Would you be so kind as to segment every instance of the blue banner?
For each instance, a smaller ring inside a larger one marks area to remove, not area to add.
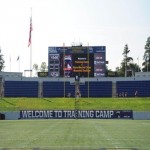
[[[132,119],[133,117],[133,115],[132,110],[21,110],[20,113],[20,119]]]
[[[64,54],[62,53],[69,54],[79,53],[83,54],[81,53],[87,54],[88,52],[91,53],[97,53],[104,52],[105,54],[106,50],[106,47],[104,46],[91,46],[87,47],[83,46],[84,47],[48,47],[48,54]]]

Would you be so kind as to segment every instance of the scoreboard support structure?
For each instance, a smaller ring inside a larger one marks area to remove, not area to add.
[[[78,118],[78,105],[79,101],[77,100],[81,97],[80,86],[80,80],[79,76],[76,75],[75,78],[75,115],[77,120]]]

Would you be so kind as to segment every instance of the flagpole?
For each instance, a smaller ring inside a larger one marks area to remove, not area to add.
[[[32,28],[32,9],[31,7],[31,11],[30,22],[30,26],[29,35],[28,48],[30,45],[30,77],[32,77],[32,35],[31,34],[33,29]]]
[[[10,56],[10,73],[11,71],[11,54]]]
[[[18,67],[18,72],[20,72],[20,56],[17,57]]]
[[[20,55],[19,58],[19,67],[18,65],[19,69],[19,73],[20,71]]]
[[[31,39],[30,52],[30,77],[32,77],[32,37],[31,35]],[[31,10],[31,17],[30,28],[32,28],[32,7]],[[31,31],[32,33],[32,29],[30,29]]]
[[[30,50],[30,77],[32,77],[32,43],[31,41]]]

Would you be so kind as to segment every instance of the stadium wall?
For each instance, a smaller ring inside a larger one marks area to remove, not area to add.
[[[133,120],[150,120],[150,112],[146,111],[146,112],[133,111]],[[5,120],[16,120],[20,119],[20,112],[16,111],[17,112],[0,112],[0,114],[4,114],[5,116]]]

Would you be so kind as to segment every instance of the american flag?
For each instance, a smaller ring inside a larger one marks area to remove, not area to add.
[[[18,61],[20,57],[18,55],[17,60]]]
[[[29,35],[28,48],[31,44],[31,33],[33,29],[32,26],[32,17],[30,17],[30,26]]]

